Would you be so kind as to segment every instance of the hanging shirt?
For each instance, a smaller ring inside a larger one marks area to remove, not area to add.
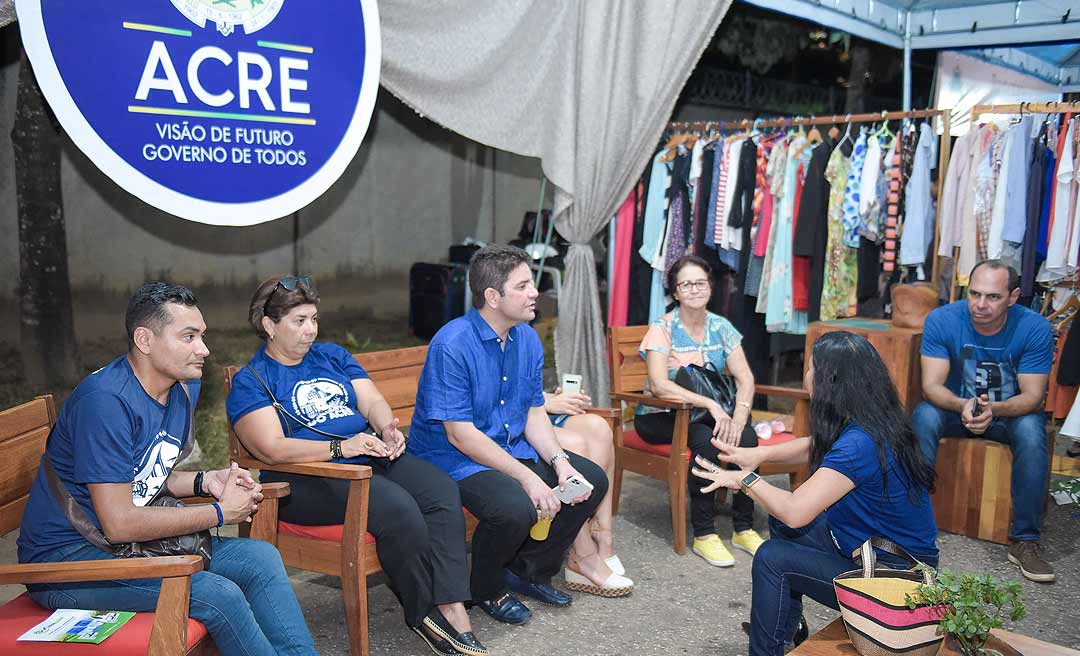
[[[1037,279],[1041,282],[1050,281],[1062,278],[1069,274],[1067,266],[1067,244],[1076,198],[1076,175],[1074,159],[1074,142],[1076,125],[1076,121],[1069,121],[1063,146],[1055,174],[1056,184],[1054,195],[1054,205],[1050,220],[1050,232],[1047,247],[1047,257]]]
[[[956,265],[956,275],[959,285],[967,287],[970,271],[980,259],[980,243],[985,247],[985,233],[983,227],[988,231],[989,214],[992,203],[992,196],[995,182],[993,164],[993,143],[998,134],[996,126],[989,124],[979,127],[972,149],[972,163],[967,172],[966,179],[961,181],[964,198],[960,213],[961,226],[960,251]]]
[[[876,188],[881,168],[882,154],[881,136],[872,135],[868,138],[864,163],[860,170],[859,201],[858,209],[861,223],[865,224],[867,218],[872,212],[877,210],[878,205]]]
[[[845,244],[852,248],[859,248],[859,238],[858,229],[860,221],[860,190],[863,166],[866,158],[867,140],[865,129],[861,129],[852,152],[848,173],[843,210],[843,222],[845,230]]]
[[[1029,177],[1032,173],[1031,168],[1033,155],[1034,141],[1032,134],[1033,121],[1031,116],[1026,116],[1012,129],[1016,131],[1016,139],[1010,144],[1009,161],[1009,169],[1002,171],[1005,176],[1006,196],[1004,216],[1004,224],[1001,237],[1005,241],[1020,243],[1024,241],[1027,224],[1027,193]]]
[[[956,140],[950,157],[943,188],[940,192],[940,219],[938,256],[950,258],[954,257],[954,249],[960,245],[962,223],[960,213],[963,198],[965,190],[962,184],[971,165],[971,151],[977,130],[973,129]]]
[[[783,187],[785,192],[781,199],[778,215],[774,219],[774,233],[770,269],[769,290],[766,307],[766,328],[771,332],[786,332],[794,334],[805,334],[807,326],[807,312],[794,310],[793,301],[793,238],[794,204],[798,167],[809,160],[811,151],[801,148],[806,138],[799,135],[791,141],[785,172]]]
[[[660,250],[664,233],[667,202],[667,192],[670,182],[670,172],[667,165],[662,159],[665,151],[661,151],[654,157],[650,175],[650,182],[645,206],[642,242],[638,255],[648,263],[652,269],[650,288],[650,296],[649,311],[650,321],[663,315],[665,307],[664,292],[662,278],[662,263],[658,270],[656,263],[656,257]]]
[[[830,156],[825,172],[826,178],[830,186],[827,225],[828,234],[826,249],[826,259],[820,313],[820,320],[831,320],[849,315],[848,308],[855,303],[855,291],[857,271],[856,260],[856,250],[847,246],[845,239],[845,229],[843,220],[846,186],[851,159],[845,155],[842,146],[834,149]]]
[[[900,264],[911,266],[924,264],[928,246],[933,238],[934,222],[933,202],[931,196],[931,152],[933,142],[936,138],[928,122],[924,122],[920,127],[919,139],[915,151],[912,173],[905,190],[905,213],[903,229],[903,238],[900,245]]]

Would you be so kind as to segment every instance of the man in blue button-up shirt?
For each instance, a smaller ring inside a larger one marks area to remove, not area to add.
[[[447,323],[433,338],[420,380],[408,451],[444,469],[459,483],[463,505],[481,521],[473,537],[471,587],[473,600],[495,619],[516,625],[527,621],[532,613],[508,591],[508,587],[556,606],[568,605],[572,598],[549,585],[568,548],[606,494],[608,481],[601,467],[560,447],[545,409],[542,388],[543,348],[536,332],[527,323],[535,317],[536,291],[527,254],[518,248],[490,246],[477,252],[471,261],[469,278],[475,306],[467,315]],[[595,488],[564,507],[551,489],[576,476],[590,482]],[[532,540],[528,532],[539,518],[553,519],[548,538],[543,541]]]

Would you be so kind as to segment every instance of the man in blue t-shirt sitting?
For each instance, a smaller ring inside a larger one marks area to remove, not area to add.
[[[19,562],[85,561],[118,558],[98,536],[93,543],[70,522],[49,486],[45,463],[49,460],[62,486],[111,545],[149,541],[249,521],[263,495],[248,472],[237,468],[200,472],[183,472],[174,470],[192,433],[193,411],[198,398],[204,361],[209,352],[203,340],[206,327],[191,290],[161,281],[142,285],[130,299],[125,317],[129,351],[81,381],[63,406],[52,431],[23,516],[18,544]],[[189,615],[203,623],[222,654],[316,654],[313,642],[279,556],[273,545],[259,540],[213,537],[209,569],[192,575]],[[105,609],[143,612],[155,610],[161,583],[160,578],[27,585],[31,598],[45,608]],[[183,507],[151,505],[161,493],[176,497],[196,496],[215,497],[213,503]]]
[[[941,436],[977,436],[1009,444],[1013,458],[1012,474],[1013,520],[1010,528],[1008,558],[1030,581],[1053,582],[1055,577],[1052,567],[1041,557],[1039,543],[1044,493],[1047,488],[1049,456],[1044,414],[1042,407],[1053,356],[1053,336],[1047,319],[1016,303],[1020,293],[1017,271],[998,259],[984,260],[972,269],[966,300],[940,307],[929,314],[924,325],[921,353],[923,402],[915,409],[912,419],[914,430],[925,455],[933,465]]]
[[[433,337],[420,379],[407,451],[440,467],[458,483],[463,505],[480,520],[472,541],[471,590],[474,602],[497,621],[518,625],[530,619],[532,613],[507,588],[554,606],[568,606],[573,598],[549,584],[566,553],[607,492],[608,481],[602,469],[589,460],[561,448],[544,408],[542,377],[544,361],[543,348],[536,331],[526,324],[535,317],[536,291],[527,253],[517,248],[490,245],[474,254],[468,274],[475,307],[465,316],[449,322]],[[585,492],[564,506],[552,490],[577,476],[592,484],[591,496]],[[592,546],[592,575],[598,577],[597,591],[613,576]],[[530,529],[539,519],[551,520],[549,536],[539,541],[530,537]]]

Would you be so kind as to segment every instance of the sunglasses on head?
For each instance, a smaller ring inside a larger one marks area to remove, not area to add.
[[[294,291],[301,285],[309,289],[313,289],[314,287],[312,280],[310,276],[288,276],[278,281],[277,285],[289,291]]]

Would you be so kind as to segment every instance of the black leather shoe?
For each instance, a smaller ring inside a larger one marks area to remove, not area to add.
[[[531,618],[531,610],[510,593],[505,593],[496,599],[479,601],[474,603],[495,620],[512,625],[518,625],[523,624]]]
[[[461,656],[461,653],[454,648],[451,644],[428,626],[423,624],[410,628],[421,637],[431,650],[435,654],[443,656]]]
[[[806,640],[809,636],[809,630],[804,614],[801,618],[792,639],[794,646],[798,646]]]
[[[543,603],[557,607],[567,607],[574,601],[572,596],[553,587],[549,584],[528,581],[519,577],[509,570],[504,570],[506,583],[511,590],[518,593],[537,600]]]
[[[489,652],[478,640],[472,632],[459,633],[438,609],[434,609],[423,619],[423,625],[426,629],[442,638],[457,652],[470,656],[488,656]]]

